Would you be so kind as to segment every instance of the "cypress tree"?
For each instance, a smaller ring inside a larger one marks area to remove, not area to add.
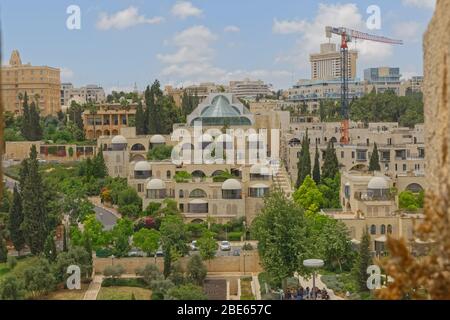
[[[30,111],[28,103],[28,96],[26,91],[23,98],[22,112],[23,114],[21,128],[21,132],[23,136],[26,140],[31,140],[31,130]]]
[[[316,145],[315,158],[314,162],[313,173],[313,179],[317,185],[319,185],[321,180],[320,166],[319,155],[319,151],[317,143]]]
[[[0,263],[6,263],[7,261],[8,251],[6,246],[6,242],[3,238],[3,234],[1,232],[0,234]]]
[[[143,108],[142,102],[140,101],[139,100],[138,105],[136,111],[135,121],[136,131],[137,135],[145,135],[146,133],[146,125],[145,114]]]
[[[34,102],[32,102],[29,111],[30,131],[30,141],[38,141],[42,139],[43,135],[42,126],[41,128],[40,121],[40,117],[38,107]]]
[[[328,179],[326,178],[334,179],[334,178],[339,171],[339,163],[336,155],[336,151],[332,142],[329,142],[324,157],[324,163],[322,169],[322,179]]]
[[[381,171],[381,169],[379,159],[379,154],[376,142],[374,145],[374,147],[370,160],[369,167],[369,171],[373,172],[374,171]]]
[[[44,249],[44,245],[48,235],[47,225],[48,215],[43,184],[41,176],[38,170],[39,168],[37,157],[36,145],[33,145],[30,153],[30,157],[27,162],[27,175],[24,179],[24,183],[23,189],[21,189],[23,200],[22,207],[23,205],[24,220],[22,224],[22,229],[26,238],[26,242],[31,251],[32,254],[36,255],[42,253]]]
[[[91,266],[92,264],[92,251],[93,253],[92,245],[92,241],[89,235],[86,235],[84,238],[84,242],[83,244],[84,248],[89,255],[89,262]]]
[[[108,170],[104,160],[103,151],[101,148],[100,150],[97,154],[92,164],[93,168],[93,175],[97,178],[104,178],[109,175],[108,174]]]
[[[368,291],[367,282],[368,275],[367,274],[367,269],[372,263],[372,259],[370,253],[370,236],[366,227],[362,236],[359,251],[359,256],[357,260],[356,271],[356,278],[359,288],[360,292]]]
[[[67,231],[65,226],[63,226],[63,251],[66,252],[68,251],[67,236]]]
[[[10,232],[10,236],[14,246],[20,255],[21,250],[25,247],[25,238],[21,226],[23,222],[24,218],[22,207],[22,198],[16,186],[14,186],[13,197],[12,205],[11,205],[9,213],[9,221],[8,228]]]
[[[296,185],[298,189],[303,183],[307,176],[311,176],[311,161],[309,147],[309,140],[308,131],[306,131],[306,135],[303,140],[302,142],[302,146],[299,159],[298,168],[298,177]]]

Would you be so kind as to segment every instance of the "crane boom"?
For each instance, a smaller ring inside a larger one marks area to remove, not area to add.
[[[404,41],[391,39],[383,36],[378,36],[342,27],[336,27],[326,26],[326,37],[331,38],[333,34],[337,35],[341,37],[341,111],[343,120],[341,124],[341,138],[340,142],[343,144],[349,144],[350,140],[349,133],[349,84],[349,66],[348,43],[354,39],[358,39],[394,45],[402,45]]]
[[[347,36],[346,42],[350,42],[354,39],[359,39],[371,41],[396,45],[403,45],[403,40],[397,40],[382,36],[378,36],[354,30],[348,28],[340,27],[339,28],[327,26],[326,29],[326,34],[328,38],[331,38],[332,34],[335,34],[340,36],[345,35]]]

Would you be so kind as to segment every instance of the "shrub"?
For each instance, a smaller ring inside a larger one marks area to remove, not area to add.
[[[125,271],[125,268],[121,265],[114,265],[112,266],[108,266],[104,269],[104,273],[103,271],[105,277],[110,277],[114,283],[116,279],[121,277]]]
[[[106,278],[102,283],[102,287],[120,286],[129,287],[146,288],[147,286],[143,279],[138,278],[128,279],[116,279]]]
[[[8,267],[11,271],[12,270],[16,267],[17,263],[17,259],[15,257],[9,256],[7,260]]]
[[[247,251],[252,251],[254,249],[252,245],[250,243],[246,243],[242,248],[242,250]]]
[[[96,256],[100,258],[107,258],[112,256],[112,250],[108,248],[101,248],[96,251]]]
[[[228,240],[231,241],[241,241],[242,233],[243,232],[231,232],[229,233],[228,234]]]
[[[192,175],[189,173],[185,171],[180,171],[175,174],[174,178],[177,183],[185,183],[189,182],[192,178]]]

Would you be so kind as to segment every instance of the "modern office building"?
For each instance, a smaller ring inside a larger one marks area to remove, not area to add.
[[[29,98],[29,103],[34,102],[38,105],[42,115],[55,115],[61,110],[60,91],[60,69],[46,66],[33,66],[30,64],[23,64],[19,52],[15,49],[11,55],[8,65],[2,66],[2,81],[1,86],[4,109],[15,114],[20,114],[22,111],[22,103],[21,98],[26,92]]]
[[[74,101],[80,104],[84,104],[88,102],[92,102],[98,104],[106,102],[106,96],[105,92],[103,88],[97,85],[89,85],[79,88],[75,88],[72,83],[61,83],[61,105],[65,106],[70,107],[71,101]]]
[[[320,53],[315,53],[310,55],[311,69],[311,80],[336,80],[341,78],[342,73],[341,54],[335,43],[325,43],[320,45]],[[348,79],[355,79],[357,75],[357,64],[358,52],[355,50],[349,50],[348,61]]]
[[[366,83],[366,91],[371,93],[374,89],[376,93],[382,93],[389,90],[394,92],[398,95],[400,95],[400,88],[401,82],[400,80],[401,76],[399,68],[383,67],[376,68],[371,68],[364,70],[364,79]]]
[[[272,95],[271,86],[267,84],[260,80],[251,80],[247,78],[241,81],[230,81],[229,86],[229,92],[233,94],[237,98],[251,98],[262,97]]]

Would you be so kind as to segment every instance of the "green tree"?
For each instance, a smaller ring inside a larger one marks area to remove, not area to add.
[[[144,282],[149,286],[151,286],[151,283],[155,281],[159,281],[164,279],[164,276],[155,264],[147,264],[143,267],[137,268],[136,270],[136,274],[141,277],[142,277]]]
[[[157,230],[151,229],[142,228],[137,232],[133,235],[133,245],[145,252],[149,256],[155,254],[156,259],[156,252],[159,248],[160,236],[159,232]]]
[[[39,167],[37,159],[36,145],[33,145],[30,153],[30,157],[24,164],[28,167],[23,171],[27,173],[24,178],[22,192],[27,197],[23,197],[23,202],[22,206],[24,214],[24,219],[22,224],[22,228],[29,248],[32,253],[36,255],[43,252],[45,242],[49,233],[48,226],[48,204],[46,203],[44,187],[41,176],[39,172]]]
[[[46,294],[50,292],[55,289],[56,280],[53,274],[52,269],[50,265],[47,260],[43,259],[38,259],[36,263],[30,266],[24,270],[24,287],[32,297],[38,297]]]
[[[84,229],[81,241],[80,243],[74,243],[77,245],[84,246],[84,238],[89,237],[92,242],[92,246],[94,250],[97,250],[104,246],[105,246],[109,243],[110,239],[107,233],[103,230],[103,226],[100,221],[97,220],[94,214],[92,214],[87,216],[83,223],[84,225]]]
[[[324,161],[322,169],[322,179],[331,178],[329,179],[334,179],[336,175],[339,171],[339,164],[333,142],[329,142],[326,150],[324,156]]]
[[[113,283],[124,274],[125,270],[125,268],[121,265],[110,265],[112,266],[108,266],[105,268],[103,273],[105,277],[110,277],[113,281]]]
[[[358,258],[356,260],[355,265],[355,269],[354,273],[355,275],[355,279],[358,284],[358,289],[359,287],[360,292],[365,292],[369,290],[367,286],[367,268],[372,264],[372,260],[370,252],[370,236],[366,227],[362,236],[360,246]]]
[[[410,191],[404,191],[399,194],[399,208],[401,209],[405,209],[411,212],[415,212],[419,208],[423,208],[423,193],[415,194]]]
[[[6,242],[3,237],[2,233],[0,233],[0,263],[6,263],[7,261],[8,255],[8,251],[6,246]]]
[[[103,151],[100,147],[99,151],[94,159],[92,164],[93,166],[93,176],[96,178],[104,178],[109,175],[108,174],[108,170],[104,160]]]
[[[214,238],[214,233],[206,229],[203,233],[202,237],[197,241],[198,249],[199,247],[199,252],[203,260],[208,260],[208,261],[212,260],[215,256],[217,249],[217,244],[215,239]]]
[[[163,251],[165,252],[164,259],[164,274],[166,277],[170,274],[172,257],[172,252],[177,254],[183,256],[187,253],[187,248],[186,244],[187,240],[187,231],[183,219],[180,215],[166,215],[162,220],[160,228],[161,239]]]
[[[140,209],[138,210],[142,211],[142,199],[138,194],[135,189],[131,187],[127,187],[127,188],[121,191],[118,196],[118,206],[121,207],[129,205],[135,205]]]
[[[44,253],[49,262],[54,262],[56,259],[57,255],[56,246],[54,238],[54,232],[53,232],[49,234],[46,240],[44,247]]]
[[[201,257],[198,255],[193,255],[190,259],[187,266],[187,273],[190,280],[197,285],[202,286],[205,279],[207,275],[207,271],[206,267],[203,262]]]
[[[167,294],[168,298],[168,300],[207,300],[206,296],[203,292],[202,288],[191,284],[186,284],[188,285],[178,286],[180,287],[175,287],[169,290]]]
[[[292,276],[296,272],[304,276],[308,271],[303,266],[303,260],[310,258],[310,242],[307,236],[306,222],[302,208],[294,202],[286,198],[283,192],[279,190],[275,190],[265,200],[265,205],[260,214],[254,221],[252,226],[255,237],[259,242],[258,247],[262,265],[268,274],[278,283],[287,284],[283,281]]]
[[[21,228],[24,218],[22,207],[22,199],[16,185],[14,187],[12,204],[10,208],[9,215],[9,220],[8,227],[10,234],[11,240],[13,244],[19,255],[21,251],[25,245],[25,237]]]
[[[308,130],[305,137],[303,138],[298,165],[298,175],[297,182],[296,184],[297,188],[301,185],[306,178],[306,177],[311,175],[311,161],[309,149],[310,142],[309,141]]]
[[[70,276],[67,272],[69,266],[74,265],[79,266],[81,270],[81,275],[84,279],[88,279],[91,277],[92,269],[92,255],[82,247],[75,246],[71,248],[66,252],[61,252],[57,257],[55,262],[53,266],[56,278],[58,282],[66,283],[67,278]]]
[[[31,129],[30,110],[28,103],[28,96],[26,91],[23,97],[22,112],[23,116],[21,126],[21,133],[23,137],[27,140],[31,141],[32,135]]]
[[[374,171],[381,171],[381,169],[379,159],[379,154],[376,142],[374,145],[374,147],[370,160],[369,167],[369,171],[373,172]]]
[[[346,268],[350,267],[353,259],[353,254],[351,242],[349,236],[348,230],[344,223],[331,218],[328,218],[323,228],[322,227],[320,239],[325,262],[330,269],[334,270],[338,266],[340,273]]]
[[[316,147],[314,165],[312,175],[313,179],[317,185],[320,184],[321,180],[320,163],[320,158],[318,146],[316,143]]]
[[[21,300],[25,297],[24,296],[23,284],[16,276],[12,275],[6,275],[0,282],[0,300],[10,300],[14,301]]]
[[[323,195],[315,183],[313,179],[309,176],[307,176],[300,188],[295,191],[293,195],[295,202],[303,208],[307,212],[314,213],[318,213],[323,204],[324,200]]]
[[[141,101],[139,101],[137,106],[135,120],[136,118],[136,131],[137,135],[145,135],[147,132],[147,122],[145,116],[144,109],[143,111],[143,106]]]

